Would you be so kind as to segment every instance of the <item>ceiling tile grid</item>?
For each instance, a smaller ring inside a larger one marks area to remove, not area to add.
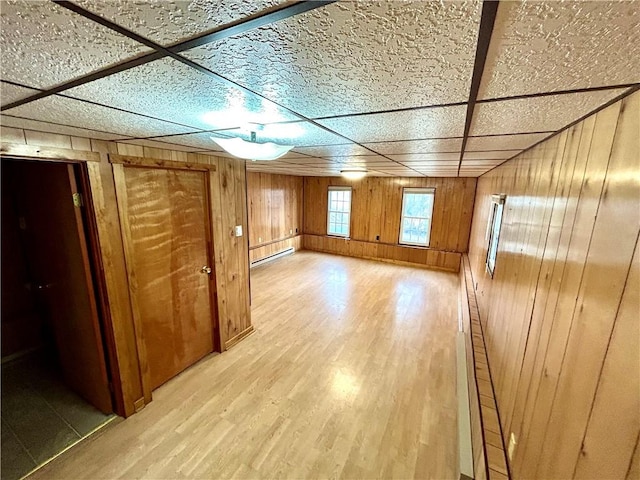
[[[38,90],[14,85],[4,82],[0,82],[0,105],[7,105],[13,102],[21,99],[26,98],[34,94],[38,93]]]
[[[95,129],[112,133],[122,133],[122,137],[140,136],[165,135],[177,133],[186,133],[196,130],[170,123],[152,119],[137,115],[54,95],[17,107],[5,111],[6,114],[37,120],[59,123],[64,123],[69,126],[82,127],[90,126]]]
[[[163,46],[167,46],[207,32],[284,2],[284,0],[218,0],[213,2],[209,0],[187,0],[183,1],[167,0],[113,0],[96,2],[95,0],[74,0],[78,5]]]
[[[385,142],[363,143],[364,147],[370,148],[378,153],[386,155],[396,155],[414,153],[454,152],[459,152],[462,144],[462,138],[443,138],[439,139],[429,139]]]
[[[471,129],[471,135],[479,135],[536,132],[548,130],[556,131],[562,128],[623,93],[625,89],[610,90],[567,94],[476,104]]]
[[[319,123],[359,143],[383,142],[387,141],[421,139],[433,137],[448,137],[459,136],[463,134],[467,105],[457,106],[423,109],[408,111],[342,117],[333,119],[318,120]]]
[[[8,115],[0,115],[0,123],[4,126],[29,130],[73,136],[97,139],[98,140],[105,140],[109,141],[113,140],[122,139],[124,135],[103,132],[101,131],[76,127],[72,127],[55,123],[46,122],[35,120],[16,117]]]
[[[463,160],[493,160],[508,159],[513,157],[518,154],[522,150],[499,150],[497,151],[467,151],[464,153]]]
[[[149,48],[90,20],[84,18],[50,1],[36,0],[3,0],[1,5],[0,20],[0,45],[2,52],[2,78],[8,80],[38,88],[47,88],[81,76],[139,54],[149,52]]]
[[[248,140],[255,131],[258,141],[296,145],[288,154],[275,162],[247,162],[248,170],[307,175],[337,175],[346,166],[361,166],[374,176],[479,176],[627,91],[616,89],[493,101],[497,97],[640,81],[640,34],[639,11],[626,2],[501,2],[467,142],[463,140],[481,9],[481,0],[409,2],[340,1],[182,53],[232,81],[204,73],[168,56],[8,110],[0,117],[2,126],[138,144],[158,148],[203,152],[225,156],[211,137],[238,137]],[[7,105],[53,86],[151,51],[141,44],[51,2],[20,0],[2,0],[0,43],[3,55],[0,90],[0,104]],[[174,44],[255,14],[263,14],[284,3],[280,0],[165,1],[113,0],[106,2],[78,0],[77,4],[162,45]]]
[[[229,85],[196,70],[172,58],[164,58],[89,83],[66,91],[67,95],[108,105],[167,120],[185,124],[198,129],[208,130],[240,127],[250,122],[273,123],[299,119],[300,118],[277,106],[270,101]],[[284,124],[280,128],[283,133],[288,130]]]
[[[479,94],[480,99],[631,83],[640,82],[640,12],[636,1],[616,1],[500,1]]]
[[[318,156],[326,156],[330,157],[335,156],[348,156],[371,155],[372,153],[369,149],[354,143],[343,143],[345,144],[329,145],[310,147],[298,147],[294,148],[293,152],[300,153],[307,155]]]
[[[450,2],[407,1],[403,2],[339,2],[230,38],[184,52],[185,56],[308,117],[317,117],[466,101],[468,96],[479,24],[481,2],[477,0]]]
[[[484,136],[469,137],[467,142],[466,149],[467,152],[488,151],[493,151],[502,149],[511,150],[522,150],[527,148],[550,136],[552,131],[541,133],[530,133],[510,135]]]

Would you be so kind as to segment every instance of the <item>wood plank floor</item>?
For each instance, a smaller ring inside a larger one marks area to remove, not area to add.
[[[303,251],[252,270],[253,320],[257,332],[224,354],[208,357],[154,392],[154,401],[136,415],[108,427],[35,473],[30,478],[413,478],[453,479],[455,475],[456,455],[455,338],[457,319],[457,276],[453,274]]]

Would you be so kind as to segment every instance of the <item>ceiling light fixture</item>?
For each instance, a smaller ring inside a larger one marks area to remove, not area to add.
[[[239,158],[256,161],[257,160],[265,161],[274,160],[282,156],[294,147],[293,145],[284,145],[271,142],[260,143],[256,141],[256,132],[251,132],[251,141],[247,141],[240,138],[223,138],[211,137],[212,140],[228,153]]]
[[[341,175],[347,179],[352,180],[357,180],[361,179],[366,176],[367,172],[365,169],[357,168],[351,168],[349,169],[345,169],[340,171]]]

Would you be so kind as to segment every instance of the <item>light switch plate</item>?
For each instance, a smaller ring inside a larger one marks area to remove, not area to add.
[[[235,235],[236,237],[240,237],[244,234],[243,233],[242,225],[239,225],[235,226]]]

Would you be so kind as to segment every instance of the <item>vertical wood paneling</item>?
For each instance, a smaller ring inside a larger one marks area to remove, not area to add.
[[[249,244],[251,260],[254,261],[278,252],[273,249],[280,245],[285,248],[301,242],[283,241],[300,235],[302,230],[303,196],[303,177],[270,174],[266,173],[247,172],[247,193],[249,224]]]
[[[117,207],[113,171],[108,161],[108,153],[115,150],[115,145],[104,141],[91,140],[92,150],[101,154],[101,163],[91,163],[87,164],[99,242],[100,254],[103,264],[105,284],[109,310],[105,323],[107,327],[105,334],[110,337],[115,348],[115,352],[111,352],[111,367],[116,369],[121,383],[113,387],[117,390],[122,389],[123,407],[127,416],[135,412],[134,403],[143,397],[143,391],[135,329],[131,308],[129,287],[125,263],[123,241],[120,232],[120,222]]]
[[[236,159],[190,154],[190,159],[210,162],[217,167],[215,172],[211,172],[211,192],[213,223],[213,238],[215,257],[215,265],[221,341],[223,351],[252,330],[250,316],[249,289],[249,278],[248,229],[246,194],[245,164]],[[236,225],[241,225],[244,233],[242,237],[235,237],[234,230]]]
[[[397,178],[369,177],[356,181],[351,181],[338,177],[304,177],[304,225],[305,247],[360,257],[375,258],[442,267],[442,254],[453,252],[459,253],[467,251],[476,182],[476,178]],[[403,187],[431,187],[436,188],[429,249],[398,246]],[[349,244],[326,236],[327,194],[329,186],[352,186],[351,231]],[[458,266],[452,262],[453,270],[457,272]]]
[[[494,386],[506,445],[512,431],[518,440],[511,463],[513,478],[624,478],[631,464],[640,427],[638,376],[638,312],[637,259],[632,262],[640,230],[640,163],[639,159],[640,93],[635,93],[479,178],[469,252]],[[485,274],[486,230],[492,193],[505,193],[507,197],[494,279]]]
[[[136,331],[133,320],[120,225],[116,198],[112,165],[108,161],[108,153],[175,161],[184,161],[217,165],[217,172],[211,174],[210,183],[212,203],[213,241],[216,248],[216,290],[220,299],[217,306],[221,325],[222,349],[228,348],[251,331],[248,282],[249,282],[246,190],[245,167],[243,162],[215,157],[168,150],[11,128],[1,127],[2,142],[50,148],[53,153],[56,148],[72,148],[80,151],[91,150],[100,154],[101,162],[87,162],[94,211],[97,221],[100,255],[104,270],[108,313],[105,323],[107,327],[106,335],[114,340],[115,349],[110,359],[112,367],[119,375],[115,389],[117,394],[121,390],[119,414],[127,416],[145,404],[141,401],[143,394],[140,366],[139,350],[136,344]],[[233,236],[234,225],[242,225],[245,234],[238,238]]]

